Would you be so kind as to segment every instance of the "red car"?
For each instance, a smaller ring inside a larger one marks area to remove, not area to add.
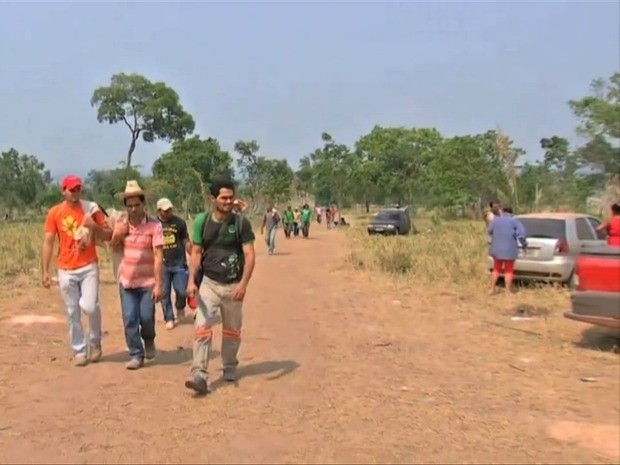
[[[620,332],[620,247],[605,246],[598,249],[592,249],[580,254],[576,259],[575,266],[577,281],[575,290],[571,292],[572,310],[563,314],[566,318],[616,330]]]

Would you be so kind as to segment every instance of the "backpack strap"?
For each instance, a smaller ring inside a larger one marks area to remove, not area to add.
[[[209,222],[211,218],[211,213],[205,211],[205,222],[203,227],[202,236],[202,248],[204,253],[226,229],[230,223],[230,221],[225,222],[221,224],[220,228],[214,233],[211,233],[208,237],[207,232],[207,227]],[[241,230],[243,222],[243,217],[239,214],[233,212],[234,218],[235,229],[236,235],[236,240],[239,246],[243,245],[242,244]]]

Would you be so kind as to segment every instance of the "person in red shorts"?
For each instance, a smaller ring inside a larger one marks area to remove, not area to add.
[[[493,257],[494,263],[494,268],[492,274],[492,295],[496,290],[497,281],[503,269],[506,289],[509,294],[512,290],[512,286],[514,279],[514,265],[519,253],[519,247],[527,248],[526,232],[521,222],[514,218],[510,207],[504,207],[501,216],[496,216],[489,224],[487,229],[491,239],[489,249],[489,254]]]
[[[608,235],[607,242],[609,246],[620,247],[620,202],[615,202],[611,207],[611,218],[600,225],[597,229],[597,231],[606,231]]]

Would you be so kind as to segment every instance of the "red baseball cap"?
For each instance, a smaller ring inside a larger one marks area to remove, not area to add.
[[[69,175],[65,177],[64,177],[61,184],[61,187],[63,191],[69,189],[67,190],[72,190],[74,189],[82,186],[82,180],[78,177],[74,175]]]

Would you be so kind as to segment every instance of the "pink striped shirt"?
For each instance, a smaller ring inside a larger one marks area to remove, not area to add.
[[[119,283],[125,288],[134,288],[151,287],[155,285],[154,252],[155,248],[162,247],[164,242],[162,228],[160,221],[152,217],[148,216],[136,227],[129,225],[129,233],[123,240],[123,256],[120,263],[119,270]]]

